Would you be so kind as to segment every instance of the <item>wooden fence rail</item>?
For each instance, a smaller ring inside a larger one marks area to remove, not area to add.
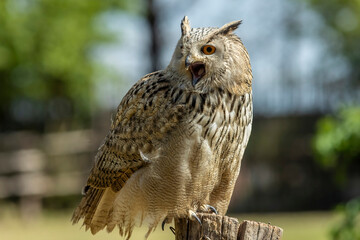
[[[186,218],[175,219],[175,239],[178,240],[247,240],[280,240],[283,232],[282,228],[268,224],[246,220],[241,223],[235,218],[206,213],[197,213],[198,216],[202,223],[201,225],[196,221],[192,221]]]
[[[46,197],[53,197],[80,194],[80,191],[84,184],[93,160],[93,150],[97,148],[93,142],[95,132],[88,130],[70,131],[72,132],[50,133],[42,135],[27,133],[16,133],[5,135],[0,135],[0,199],[4,199],[15,197],[19,200],[20,211],[23,217],[30,219],[39,214],[42,209],[42,199]],[[26,144],[22,143],[25,139]],[[5,138],[10,141],[4,141]]]

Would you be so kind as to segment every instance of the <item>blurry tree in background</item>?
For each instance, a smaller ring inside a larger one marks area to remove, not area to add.
[[[338,224],[332,229],[331,234],[333,240],[359,240],[360,238],[360,198],[358,198],[350,201],[345,205],[341,205],[336,209],[342,213],[342,223]]]
[[[95,104],[93,90],[94,73],[102,68],[92,55],[93,48],[97,45],[113,41],[114,37],[101,23],[99,16],[107,11],[135,8],[137,1],[83,1],[61,0],[24,0],[20,1],[2,0],[0,6],[0,131],[7,131],[25,129],[43,130],[47,123],[58,127],[66,123],[70,128],[88,123]]]
[[[330,28],[328,29],[324,29],[320,34],[330,43],[332,52],[333,50],[341,54],[348,60],[349,68],[349,76],[351,84],[359,86],[360,84],[360,43],[360,1],[356,0],[334,0],[330,1],[326,0],[308,0],[313,8],[315,10],[322,16],[324,21]]]
[[[332,171],[338,184],[345,185],[349,179],[357,177],[360,170],[360,166],[359,162],[360,156],[360,107],[349,107],[341,110],[338,113],[335,117],[324,117],[318,121],[317,132],[314,139],[314,148],[316,156],[315,158],[321,166]],[[356,198],[351,200],[345,205],[338,206],[337,210],[342,213],[342,222],[334,227],[331,232],[332,238],[335,240],[345,240],[360,239],[360,234],[359,230],[360,224],[360,198]],[[355,192],[354,195],[348,197],[355,197],[359,193]]]
[[[360,165],[359,161],[360,157],[360,107],[349,107],[341,109],[334,117],[327,116],[319,120],[317,126],[317,130],[314,141],[315,160],[323,167],[330,170],[333,174],[337,183],[343,186],[352,178],[357,178],[360,171]],[[360,239],[360,234],[359,230],[360,224],[360,198],[354,198],[345,205],[338,205],[337,210],[343,214],[342,222],[334,227],[331,232],[333,240],[345,240]],[[354,196],[348,197],[355,197],[359,193],[355,191]]]
[[[351,179],[354,183],[358,182],[358,175],[360,171],[360,117],[359,92],[358,92],[353,106],[343,106],[333,117],[325,117],[319,120],[317,126],[317,131],[313,143],[315,155],[315,159],[322,167],[331,171],[334,176],[337,183],[345,189]],[[322,16],[325,23],[329,28],[325,29],[321,33],[324,39],[330,41],[331,51],[339,53],[347,60],[349,76],[339,84],[349,84],[350,87],[359,88],[360,84],[360,13],[360,1],[324,0],[309,0],[312,7]],[[343,214],[344,218],[341,223],[332,230],[332,238],[335,240],[341,240],[360,239],[359,225],[360,209],[360,201],[358,197],[359,190],[349,191],[348,199],[355,198],[344,205],[337,207]],[[359,189],[358,185],[352,189]]]
[[[351,173],[360,172],[360,165],[357,163],[360,158],[360,107],[349,107],[341,110],[333,117],[324,117],[318,121],[317,130],[314,140],[314,148],[317,162],[322,166],[333,171],[336,177],[337,183],[344,183]]]

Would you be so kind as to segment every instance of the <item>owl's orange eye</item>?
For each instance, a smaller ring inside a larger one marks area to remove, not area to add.
[[[211,54],[215,53],[216,49],[214,46],[210,45],[204,45],[202,48],[202,52],[207,55],[211,55]]]

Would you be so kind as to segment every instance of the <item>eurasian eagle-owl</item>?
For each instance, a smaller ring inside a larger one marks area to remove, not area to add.
[[[242,21],[235,21],[218,28],[191,28],[187,16],[181,21],[181,37],[178,42],[171,60],[166,69],[148,74],[138,81],[123,98],[112,120],[110,130],[96,156],[95,162],[83,192],[84,195],[72,218],[74,224],[84,217],[84,225],[94,234],[104,228],[111,232],[117,225],[121,235],[125,234],[129,239],[135,225],[145,224],[149,225],[149,232],[160,222],[187,215],[192,219],[196,218],[196,212],[216,209],[218,214],[225,215],[240,170],[241,162],[251,131],[252,119],[252,73],[248,54],[242,42],[233,32]]]

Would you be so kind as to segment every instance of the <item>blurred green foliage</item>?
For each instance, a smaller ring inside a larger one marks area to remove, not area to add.
[[[129,9],[135,1],[117,0],[97,1],[49,0],[0,0],[0,122],[0,130],[11,130],[15,128],[30,128],[40,129],[44,126],[45,122],[70,120],[82,125],[89,120],[94,103],[93,90],[94,73],[99,70],[100,66],[94,59],[92,50],[95,46],[113,41],[114,37],[103,25],[100,16],[108,11],[115,11],[121,9]]]
[[[315,158],[322,167],[329,169],[331,169],[338,183],[344,184],[352,171],[358,174],[358,162],[360,158],[360,107],[357,106],[340,109],[334,117],[325,117],[319,120],[317,126],[317,131],[313,143],[315,154]],[[343,219],[339,224],[335,225],[331,231],[332,240],[360,240],[360,198],[354,198],[345,205],[339,205],[337,209],[343,215]]]
[[[343,217],[340,224],[335,225],[331,232],[332,239],[335,240],[360,240],[360,198],[359,198],[349,201],[346,205],[342,205],[338,206],[338,210],[342,213]]]
[[[340,182],[344,182],[346,179],[346,172],[352,165],[355,161],[360,159],[360,107],[349,107],[341,109],[335,116],[330,117],[330,116],[320,119],[317,124],[317,131],[313,143],[315,153],[317,162],[323,167],[333,169],[335,172],[336,179]]]

